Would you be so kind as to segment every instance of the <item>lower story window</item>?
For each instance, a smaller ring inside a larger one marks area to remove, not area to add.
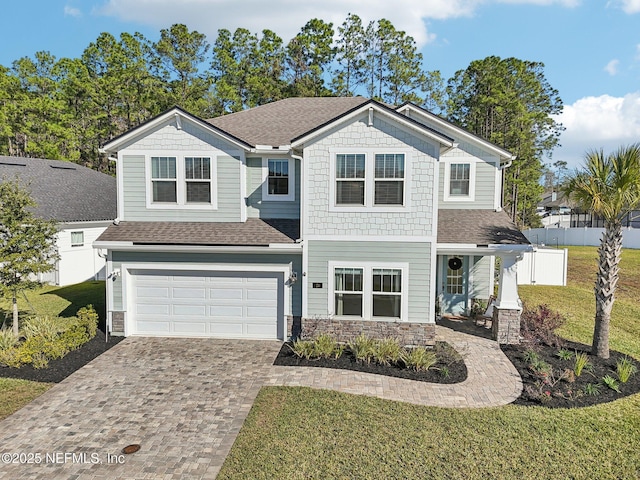
[[[363,313],[363,269],[355,268],[336,268],[334,273],[335,277],[334,292],[334,313],[337,315],[353,316],[362,317]]]
[[[373,307],[373,317],[386,317],[401,318],[402,272],[398,269],[373,269],[373,289],[372,293]]]

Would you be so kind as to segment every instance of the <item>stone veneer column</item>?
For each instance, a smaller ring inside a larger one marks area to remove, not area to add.
[[[498,295],[493,311],[492,334],[493,339],[502,344],[516,344],[520,343],[520,317],[522,309],[520,304],[517,287],[517,271],[516,264],[519,259],[517,254],[506,254],[500,256],[501,260],[501,266]]]

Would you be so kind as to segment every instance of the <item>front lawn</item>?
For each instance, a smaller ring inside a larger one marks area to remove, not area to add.
[[[0,378],[0,420],[3,419],[24,406],[53,386],[53,384],[47,383],[34,382],[25,380],[5,378]]]
[[[271,387],[262,389],[218,477],[222,479],[267,478],[330,478],[535,479],[543,478],[606,479],[640,478],[640,394],[610,403],[586,408],[552,410],[542,407],[509,406],[487,409],[448,409],[416,406],[372,398],[304,388]],[[595,273],[596,248],[570,247],[569,270],[569,287],[521,287],[521,297],[531,304],[546,303],[570,316],[560,334],[573,340],[590,343],[593,326],[593,281]],[[614,313],[611,331],[611,347],[640,359],[640,311],[632,301],[640,297],[640,251],[624,250],[620,294]]]

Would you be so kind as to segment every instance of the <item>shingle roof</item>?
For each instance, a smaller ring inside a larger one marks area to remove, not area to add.
[[[211,124],[254,146],[261,145],[278,146],[290,144],[292,140],[332,120],[369,101],[369,99],[362,97],[296,97],[285,99],[246,110],[206,120]]]
[[[511,220],[506,212],[496,212],[492,210],[452,209],[438,209],[438,230],[437,237],[438,243],[473,244],[478,245],[501,244],[530,244],[527,239]]]
[[[116,242],[132,242],[136,244],[159,245],[209,245],[266,246],[273,243],[294,243],[299,236],[299,221],[286,219],[249,219],[245,222],[130,222],[124,221],[116,225],[110,225],[96,241]]]
[[[51,219],[61,222],[113,220],[117,216],[116,199],[117,193],[116,178],[76,164],[63,161],[0,156],[0,180],[11,180],[18,178],[21,184],[27,188],[37,203],[34,213],[42,218]]]

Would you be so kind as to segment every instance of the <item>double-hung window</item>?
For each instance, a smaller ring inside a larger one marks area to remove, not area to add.
[[[176,157],[151,157],[152,202],[171,203],[177,203],[177,180]]]
[[[365,205],[365,154],[338,154],[336,157],[336,196],[335,201],[336,205]]]
[[[469,196],[470,192],[470,174],[471,166],[467,163],[458,163],[460,164],[454,163],[450,165],[449,195],[454,196]]]
[[[382,317],[401,318],[402,282],[402,271],[399,269],[373,269],[372,273],[373,277],[372,300],[373,308],[372,312],[374,317]]]
[[[210,158],[206,157],[185,157],[186,203],[211,203],[211,171]]]
[[[362,317],[363,313],[363,269],[359,268],[336,268],[334,272],[335,279],[334,282],[334,311],[336,315],[343,316],[353,316]]]
[[[404,201],[404,154],[375,154],[375,184],[374,205],[403,205]]]

